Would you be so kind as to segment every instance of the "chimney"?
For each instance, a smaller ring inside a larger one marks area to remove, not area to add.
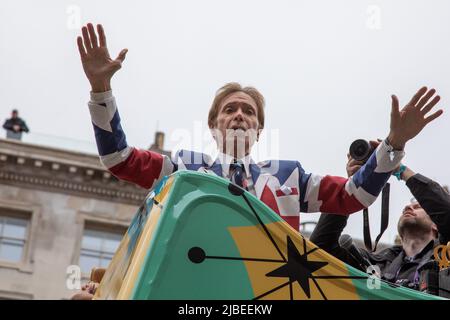
[[[164,150],[164,139],[165,135],[164,132],[158,131],[155,134],[155,140],[154,142],[149,148],[150,151],[153,151],[163,155],[171,156],[171,152],[166,150]]]
[[[155,148],[160,149],[158,150],[163,150],[164,148],[164,133],[160,131],[157,131],[155,134],[155,140],[154,144]]]

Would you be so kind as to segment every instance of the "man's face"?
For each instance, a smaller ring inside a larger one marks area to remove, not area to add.
[[[400,234],[402,235],[406,232],[413,233],[419,232],[424,233],[430,232],[432,230],[437,230],[436,225],[432,221],[426,211],[422,208],[418,202],[414,202],[404,207],[402,214],[399,219],[398,224],[398,229]]]
[[[12,117],[13,118],[17,118],[18,117],[18,113],[17,112],[13,112],[11,113]]]
[[[223,100],[219,107],[219,112],[216,121],[215,131],[214,135],[221,151],[233,155],[238,158],[243,156],[249,154],[252,146],[257,139],[259,126],[258,117],[258,111],[256,103],[250,96],[242,92],[237,92],[229,95]]]

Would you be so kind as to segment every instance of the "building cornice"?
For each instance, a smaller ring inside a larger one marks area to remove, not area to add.
[[[128,204],[140,205],[149,191],[132,184],[119,180],[110,174],[101,164],[97,155],[42,146],[5,139],[0,139],[0,184],[4,184],[34,189],[68,194]]]

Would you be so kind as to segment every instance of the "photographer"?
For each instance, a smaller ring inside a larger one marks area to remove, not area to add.
[[[328,215],[322,214],[317,225],[310,238],[312,242],[341,260],[361,270],[366,271],[361,265],[363,260],[365,269],[370,265],[375,265],[380,268],[381,278],[387,281],[415,289],[419,289],[419,272],[421,267],[434,259],[433,251],[436,246],[447,243],[450,239],[450,194],[436,182],[420,174],[416,174],[408,167],[402,165],[396,171],[399,178],[404,181],[417,201],[406,205],[398,221],[398,230],[402,243],[373,253],[363,248],[356,248],[359,257],[339,245],[340,236],[347,223],[348,216]],[[348,155],[347,173],[352,176],[363,163],[355,160]],[[372,140],[370,144],[377,144]]]
[[[11,113],[11,118],[8,119],[4,121],[3,127],[6,131],[6,137],[9,139],[21,140],[23,131],[24,132],[29,132],[29,128],[28,127],[23,119],[19,117],[18,112],[18,110],[14,109]]]

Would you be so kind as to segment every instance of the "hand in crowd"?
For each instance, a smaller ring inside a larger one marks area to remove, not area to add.
[[[71,297],[71,300],[92,300],[99,285],[107,269],[103,268],[93,268],[91,272],[90,279],[90,281],[82,286],[80,291],[75,294]]]
[[[89,281],[89,282],[81,287],[81,291],[78,292],[71,297],[71,300],[92,300],[94,296],[95,292],[98,287],[99,283],[91,281]]]

